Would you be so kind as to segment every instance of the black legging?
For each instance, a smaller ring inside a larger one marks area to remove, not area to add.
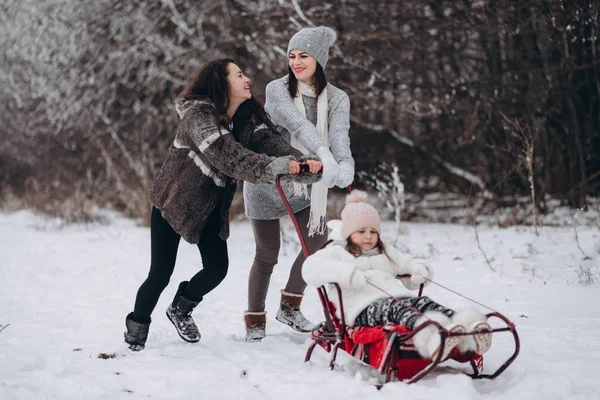
[[[181,236],[173,230],[169,224],[162,216],[160,211],[153,206],[151,217],[151,264],[148,276],[138,290],[135,303],[133,319],[139,322],[145,322],[150,321],[150,317],[156,305],[161,294],[168,284],[174,269],[179,244]],[[203,230],[197,245],[201,254],[203,269],[194,275],[185,288],[183,296],[194,301],[201,301],[203,296],[215,288],[226,276],[228,269],[228,255],[226,242],[219,237],[220,224],[219,211],[220,207],[216,207]]]

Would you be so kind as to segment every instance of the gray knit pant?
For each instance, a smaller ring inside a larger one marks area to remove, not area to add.
[[[248,285],[248,312],[262,312],[265,308],[265,302],[272,272],[278,261],[280,246],[280,219],[270,220],[261,220],[251,219],[256,245],[256,251],[254,261],[250,271]],[[312,254],[324,245],[327,240],[327,233],[320,235],[308,236],[308,221],[310,214],[310,206],[295,214],[310,254]],[[305,257],[301,250],[291,267],[287,284],[284,290],[289,293],[302,294],[306,288],[306,284],[301,275],[301,270]]]
[[[417,320],[421,317],[423,313],[430,311],[440,312],[450,318],[454,315],[454,311],[443,306],[435,302],[426,296],[396,299],[392,298],[384,298],[374,301],[357,316],[354,323],[355,326],[374,326],[383,325],[387,323],[393,323],[406,326],[410,330],[414,329]],[[412,309],[414,309],[420,312],[416,312]]]

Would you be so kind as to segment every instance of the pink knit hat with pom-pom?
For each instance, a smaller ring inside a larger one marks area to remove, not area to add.
[[[367,195],[364,191],[355,190],[347,196],[346,205],[342,211],[341,216],[342,221],[341,230],[341,235],[345,241],[351,234],[360,229],[366,227],[370,227],[375,228],[377,232],[381,235],[381,224],[379,215],[374,207],[364,202]]]

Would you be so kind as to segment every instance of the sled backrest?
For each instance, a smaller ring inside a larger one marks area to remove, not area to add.
[[[340,307],[341,320],[337,317],[335,304],[330,300],[325,286],[321,286],[317,288],[323,309],[325,318],[325,326],[328,331],[332,332],[338,330],[344,332],[345,330],[345,323],[342,298],[341,293],[341,289],[337,283],[330,283],[336,288]]]

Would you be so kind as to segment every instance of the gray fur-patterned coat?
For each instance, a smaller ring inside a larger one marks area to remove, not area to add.
[[[228,128],[226,121],[220,121],[220,131],[216,122],[214,105],[208,101],[177,99],[176,109],[181,119],[174,142],[170,147],[168,155],[156,175],[149,192],[149,198],[152,204],[160,210],[164,219],[189,243],[196,244],[209,217],[214,212],[218,212],[221,219],[220,237],[225,241],[229,235],[229,210],[236,190],[237,180],[242,180],[258,183],[273,183],[277,175],[289,173],[289,161],[301,156],[299,152],[292,148],[282,135],[273,133],[253,115],[245,119],[243,128],[233,130],[239,132],[236,138]],[[303,174],[293,179],[301,182],[312,183],[321,177]]]

